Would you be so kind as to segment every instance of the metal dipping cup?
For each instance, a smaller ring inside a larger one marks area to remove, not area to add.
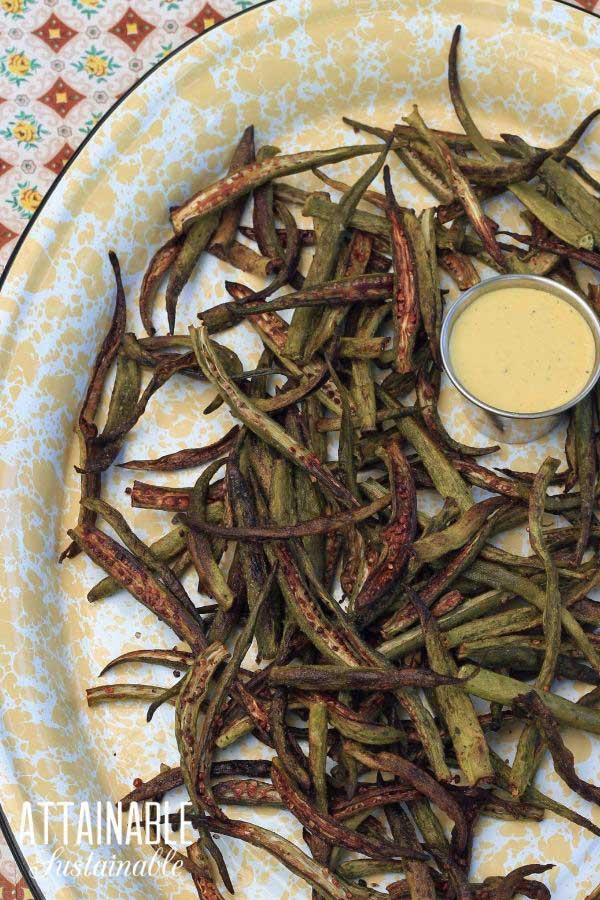
[[[444,320],[441,335],[441,356],[446,373],[454,385],[468,402],[466,411],[471,421],[480,432],[496,441],[511,444],[526,443],[541,437],[551,431],[558,423],[565,412],[575,405],[591,391],[600,376],[600,322],[589,305],[571,289],[544,277],[515,275],[503,275],[490,278],[474,286],[461,295],[450,308]],[[564,300],[579,311],[590,327],[595,341],[595,363],[587,383],[579,393],[567,402],[545,411],[531,413],[521,412],[512,412],[490,406],[476,397],[463,386],[453,367],[449,348],[454,323],[466,308],[484,294],[503,288],[524,287],[546,291]]]

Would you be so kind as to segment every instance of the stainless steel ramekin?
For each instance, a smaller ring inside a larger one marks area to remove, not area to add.
[[[546,278],[537,276],[503,275],[486,279],[468,290],[458,298],[449,310],[444,321],[441,333],[441,355],[445,370],[453,384],[468,401],[467,414],[479,431],[496,441],[512,444],[525,443],[545,435],[557,425],[562,415],[590,392],[600,376],[600,322],[591,308],[578,294],[563,285]],[[460,314],[483,294],[506,287],[525,287],[543,290],[562,298],[578,310],[587,322],[594,337],[596,352],[595,363],[588,382],[582,390],[569,401],[546,411],[532,413],[507,411],[488,405],[469,392],[460,381],[453,367],[449,349],[453,326]]]

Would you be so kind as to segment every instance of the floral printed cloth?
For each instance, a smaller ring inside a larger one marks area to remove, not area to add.
[[[20,235],[48,189],[84,137],[117,98],[143,74],[188,39],[237,12],[255,5],[254,0],[67,0],[0,0],[0,272]],[[0,833],[0,900],[27,900],[32,897]],[[573,0],[573,4],[592,10],[600,0]]]
[[[19,236],[52,183],[84,137],[118,97],[146,71],[188,39],[237,12],[253,6],[257,0],[113,0],[0,0],[0,272]]]

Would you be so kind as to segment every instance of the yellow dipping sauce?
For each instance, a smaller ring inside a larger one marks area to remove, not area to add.
[[[565,300],[544,290],[524,287],[509,287],[491,291],[477,298],[457,316],[451,332],[449,348],[450,359],[457,378],[472,395],[487,404],[508,412],[542,412],[559,406],[573,398],[586,386],[595,364],[595,343],[591,329],[581,314]]]

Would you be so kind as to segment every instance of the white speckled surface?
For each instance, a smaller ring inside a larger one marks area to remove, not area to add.
[[[432,0],[360,0],[360,20],[355,16],[358,3],[290,0],[283,11],[271,4],[229,22],[171,59],[129,97],[79,156],[46,205],[10,273],[0,299],[0,371],[3,387],[0,505],[4,540],[0,624],[1,798],[12,824],[17,828],[22,800],[69,801],[116,799],[129,789],[132,777],[150,778],[161,762],[176,763],[171,710],[161,709],[149,728],[143,707],[116,703],[87,710],[83,694],[107,659],[137,646],[173,646],[173,634],[124,594],[91,606],[84,593],[98,576],[94,566],[82,558],[58,568],[55,561],[78,505],[72,425],[91,361],[112,307],[112,286],[106,252],[112,246],[120,256],[129,303],[129,328],[140,331],[135,300],[148,258],[169,232],[167,208],[221,172],[235,138],[249,121],[257,127],[257,140],[289,150],[330,146],[353,139],[340,120],[343,114],[387,124],[399,119],[416,99],[427,121],[445,128],[454,124],[445,84],[447,50],[452,29],[460,21],[465,27],[461,66],[468,98],[473,98],[485,132],[517,131],[535,142],[553,142],[597,103],[600,27],[581,12],[548,2]],[[535,859],[561,864],[544,878],[558,897],[582,900],[600,878],[591,835],[549,816],[542,825],[503,823],[488,818],[479,829],[473,860],[476,879]],[[126,456],[156,455],[220,435],[231,418],[224,411],[202,420],[204,390],[180,384],[170,385],[125,445]],[[182,874],[151,880],[46,877],[41,874],[53,847],[23,848],[48,898],[191,898],[194,894]],[[222,839],[240,899],[309,897],[306,886],[254,849]],[[181,326],[193,320],[197,309],[223,299],[227,267],[209,259],[186,289],[177,315]],[[497,460],[526,469],[537,465],[548,451],[560,452],[560,435],[553,435],[540,445],[503,449]],[[586,735],[568,735],[582,778],[600,781],[599,745]],[[455,391],[444,389],[443,412],[452,432],[473,440]],[[143,536],[155,536],[168,528],[169,517],[134,510],[129,519]],[[420,205],[429,199],[396,164],[393,169],[400,201]],[[169,681],[171,674],[139,667],[119,670],[111,680]],[[121,469],[107,478],[107,495],[125,511],[124,487],[133,479]],[[600,169],[597,125],[581,143],[580,155],[597,174]],[[253,360],[257,344],[242,327],[228,337],[246,364]],[[287,814],[239,813],[299,838]],[[538,776],[553,796],[566,793],[546,766]],[[568,802],[588,814],[588,804],[568,793]],[[76,860],[82,849],[66,847],[64,855]],[[61,843],[59,832],[52,830],[54,846]]]

